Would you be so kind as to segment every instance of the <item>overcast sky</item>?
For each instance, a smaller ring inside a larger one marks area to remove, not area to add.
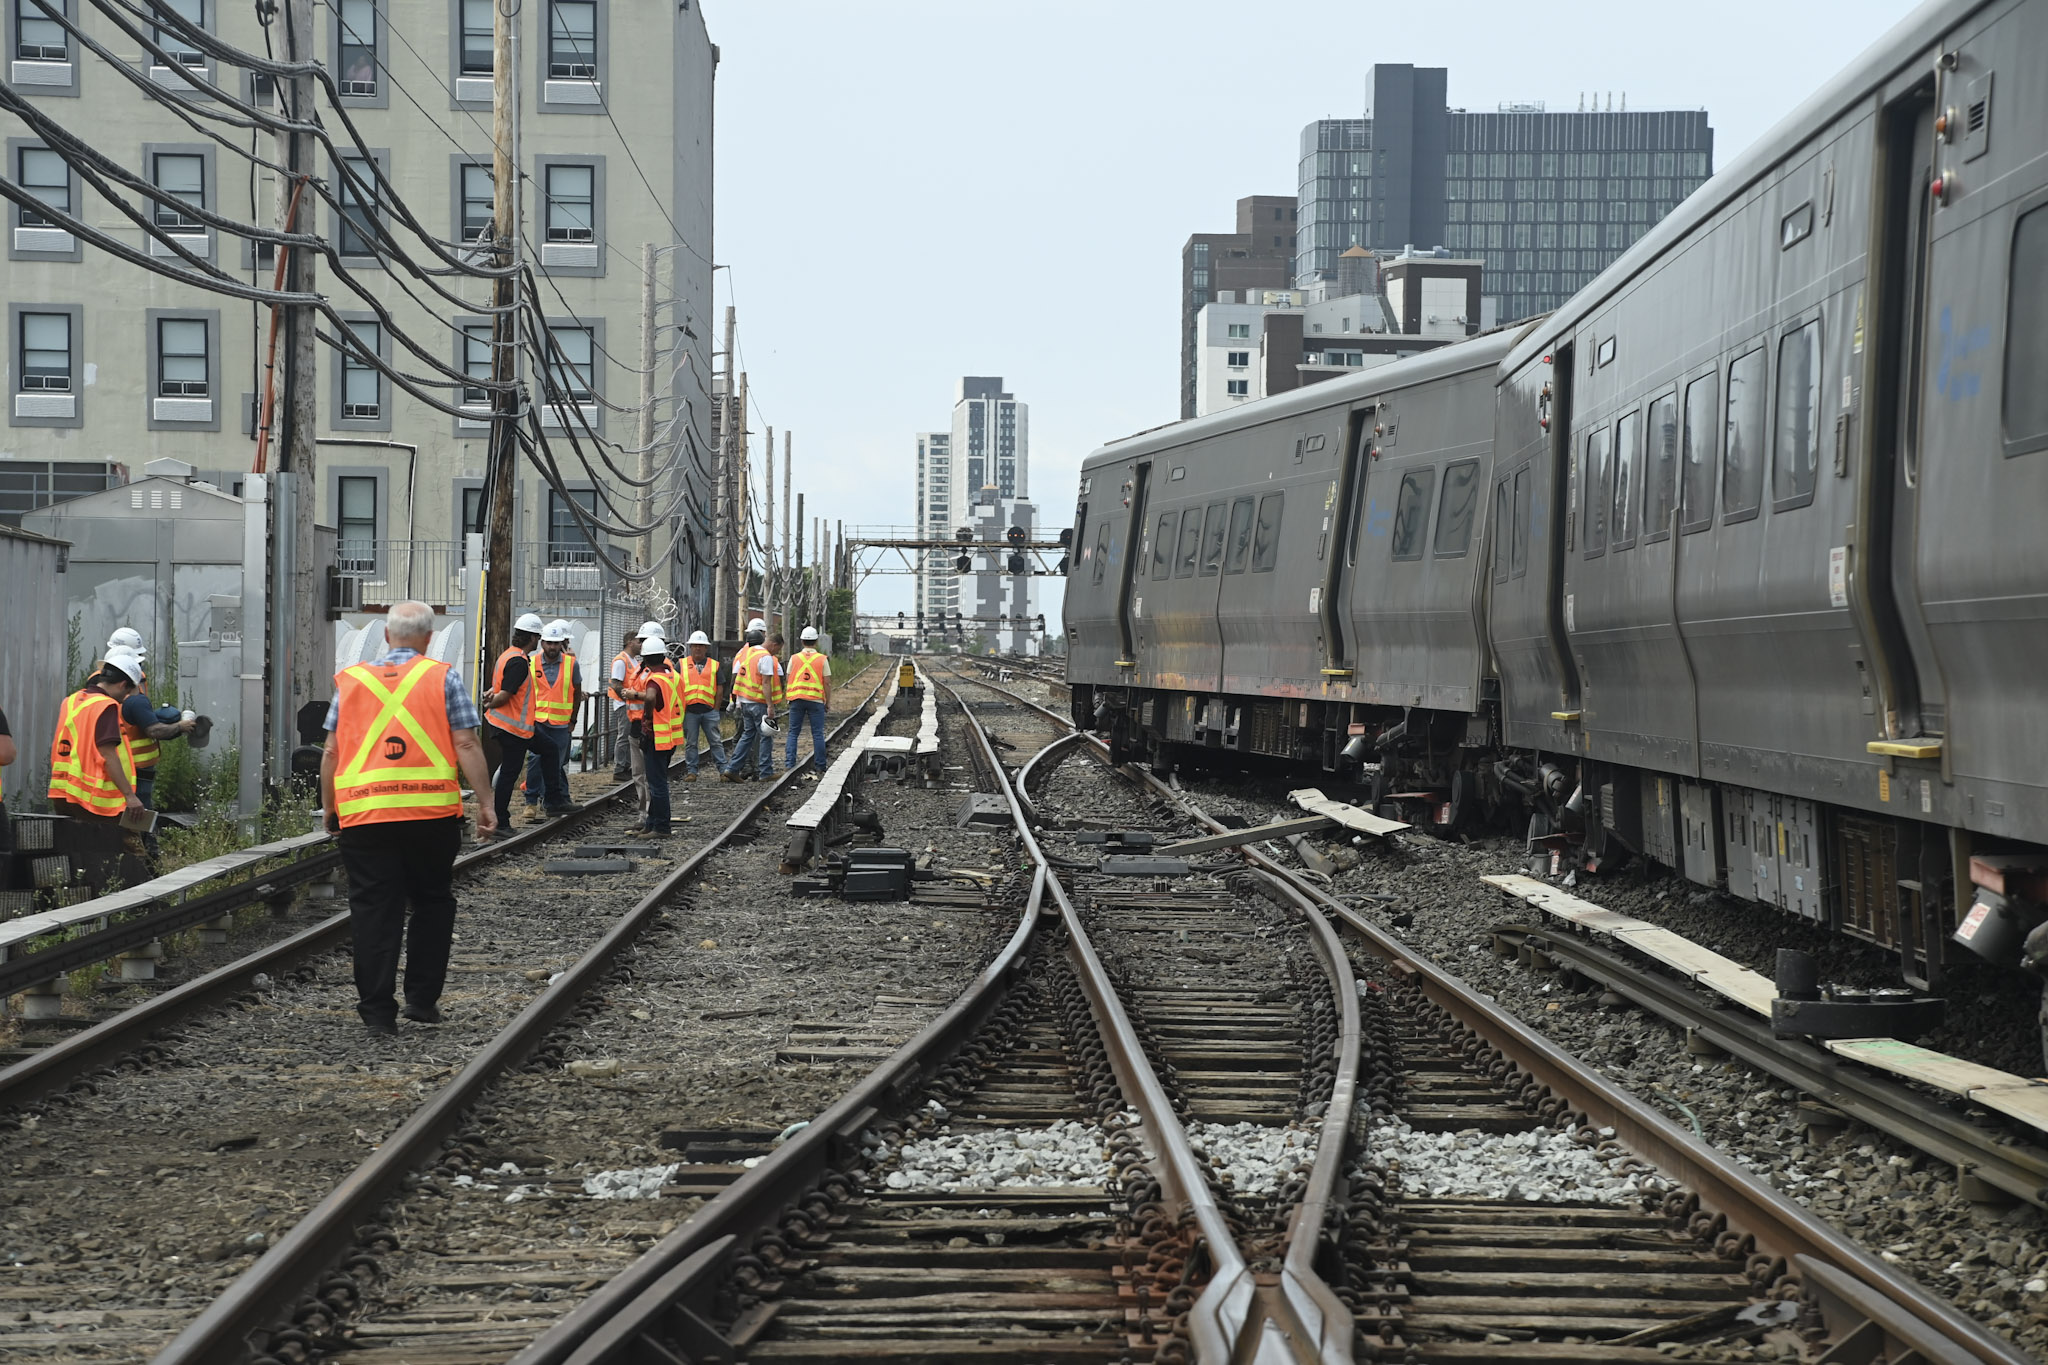
[[[916,431],[947,428],[956,378],[998,374],[1030,409],[1030,490],[1053,527],[1069,524],[1077,463],[1101,442],[1178,416],[1178,258],[1191,232],[1232,230],[1237,197],[1296,192],[1298,135],[1315,118],[1360,116],[1374,61],[1448,67],[1450,105],[1481,111],[1514,100],[1574,110],[1583,91],[1626,93],[1629,109],[1707,108],[1721,168],[1915,6],[1905,0],[1722,0],[1709,7],[1585,0],[1561,7],[1479,0],[1449,5],[1370,5],[1337,0],[1033,0],[700,0],[719,48],[716,134],[718,303],[738,303],[741,356],[762,421],[795,432],[796,486],[818,510],[855,525],[911,522]],[[874,577],[860,591],[863,611],[908,606],[908,578]]]

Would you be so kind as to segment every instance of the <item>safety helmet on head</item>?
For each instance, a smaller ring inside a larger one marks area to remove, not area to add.
[[[541,637],[544,642],[568,642],[571,637],[571,630],[569,624],[564,620],[558,619],[547,624],[541,632]]]
[[[515,622],[513,628],[515,632],[539,635],[544,630],[544,624],[536,613],[529,612],[520,616]]]
[[[819,633],[814,626],[806,626],[800,633],[800,639],[804,641],[814,641],[819,638]]]
[[[140,655],[144,649],[143,637],[135,629],[128,627],[120,627],[112,633],[107,642],[107,650],[125,649],[131,650]]]
[[[660,637],[664,636],[664,627],[658,621],[648,620],[641,625],[635,633],[641,638]]]
[[[115,669],[130,681],[138,685],[143,681],[144,671],[141,659],[132,649],[115,649],[108,651],[102,667]]]
[[[642,638],[641,654],[643,658],[655,655],[666,656],[668,648],[667,643],[659,634]]]
[[[747,627],[747,632],[766,632],[766,622],[761,618],[757,617],[749,620]]]
[[[692,633],[686,643],[691,646],[702,645],[709,646],[711,642],[705,632],[700,629]]]

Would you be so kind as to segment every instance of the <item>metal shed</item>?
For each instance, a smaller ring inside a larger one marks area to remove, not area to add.
[[[66,541],[0,524],[0,637],[0,711],[4,711],[19,754],[5,774],[6,792],[14,810],[23,809],[23,798],[38,799],[46,789],[49,748],[61,699],[66,689],[66,571],[69,546]]]

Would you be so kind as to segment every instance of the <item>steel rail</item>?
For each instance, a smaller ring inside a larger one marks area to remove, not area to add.
[[[789,769],[619,918],[601,939],[550,985],[447,1083],[236,1280],[154,1358],[154,1365],[214,1365],[247,1359],[256,1349],[249,1339],[286,1320],[299,1295],[352,1245],[358,1226],[372,1222],[380,1205],[400,1188],[405,1175],[435,1157],[442,1139],[458,1130],[465,1113],[500,1077],[529,1055],[584,994],[604,982],[613,964],[700,867],[800,777],[800,770]],[[841,738],[863,716],[888,679],[886,673],[872,693],[833,730],[831,738]]]
[[[1684,1027],[1722,1051],[1838,1109],[1847,1115],[2032,1204],[2048,1206],[2048,1151],[2037,1145],[2009,1141],[2001,1128],[1987,1128],[1907,1087],[1800,1040],[1775,1038],[1767,1021],[1740,1015],[1696,994],[1689,986],[1635,965],[1616,953],[1567,934],[1539,926],[1512,924],[1498,930],[1502,938],[1525,940],[1578,973],[1630,999],[1652,1013]]]
[[[1259,849],[1247,845],[1242,856],[1323,907],[1448,1014],[1481,1035],[1579,1112],[1601,1115],[1626,1145],[1693,1189],[1705,1204],[1725,1216],[1731,1229],[1747,1233],[1795,1266],[1821,1265],[1828,1272],[1817,1288],[1823,1301],[1861,1317],[1884,1335],[1889,1350],[1919,1350],[1930,1359],[2017,1365],[2031,1358],[1725,1157],[1522,1024],[1465,984]],[[1183,793],[1168,789],[1180,804],[1218,833],[1225,830]],[[1091,736],[1088,752],[1107,763],[1108,746]],[[982,683],[1050,716],[1057,714],[993,684]]]

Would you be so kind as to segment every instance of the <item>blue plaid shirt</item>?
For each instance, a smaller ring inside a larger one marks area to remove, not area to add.
[[[457,669],[450,667],[444,676],[444,702],[451,730],[478,729],[481,723],[479,713]],[[419,651],[408,648],[396,648],[373,662],[373,666],[406,664],[419,656]],[[339,699],[338,694],[330,703],[324,727],[330,734],[339,726]]]

